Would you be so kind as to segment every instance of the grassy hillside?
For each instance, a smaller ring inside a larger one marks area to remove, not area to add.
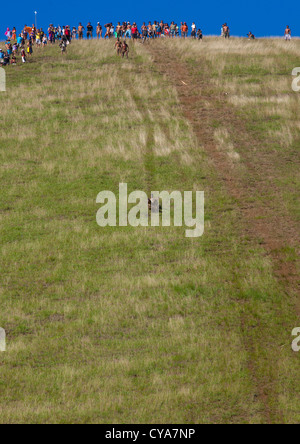
[[[299,355],[291,350],[291,330],[299,325],[299,199],[300,95],[291,90],[291,70],[299,64],[300,42],[234,40],[226,42],[213,38],[202,43],[189,41],[165,41],[131,45],[129,61],[114,56],[113,42],[75,42],[63,58],[57,46],[35,52],[30,63],[7,68],[7,93],[0,93],[0,186],[0,270],[0,324],[7,332],[7,351],[0,354],[0,422],[159,423],[233,423],[299,422]],[[128,190],[204,190],[206,199],[204,237],[196,239],[184,238],[185,227],[101,228],[96,224],[96,195],[103,190],[118,192],[119,182],[128,182]]]

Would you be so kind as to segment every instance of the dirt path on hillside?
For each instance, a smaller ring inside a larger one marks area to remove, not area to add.
[[[227,190],[237,203],[242,217],[243,235],[263,247],[273,263],[274,272],[280,284],[285,290],[287,297],[295,301],[296,313],[300,317],[300,302],[299,298],[300,286],[298,273],[299,261],[295,260],[287,260],[284,249],[289,246],[295,249],[299,255],[300,238],[299,233],[299,227],[282,205],[278,210],[281,192],[275,184],[276,172],[273,165],[272,153],[261,153],[259,140],[253,140],[253,136],[248,133],[244,121],[236,115],[231,105],[226,98],[215,91],[213,86],[208,79],[200,77],[195,71],[193,67],[171,54],[166,46],[156,45],[154,41],[147,49],[154,59],[154,63],[158,70],[170,80],[177,91],[184,116],[190,122],[199,142],[213,162],[219,178]],[[234,135],[234,141],[239,140],[246,148],[243,152],[241,162],[237,165],[229,158],[227,153],[218,149],[214,135],[214,125],[216,121]],[[272,381],[264,380],[257,376],[256,364],[250,359],[248,366],[257,389],[258,395],[264,407],[265,421],[269,423],[283,419],[279,412],[274,412],[270,405],[270,390],[265,387],[272,387]],[[252,340],[247,334],[247,328],[250,321],[244,317],[241,322],[245,338],[245,346],[251,356],[255,345]],[[278,199],[257,199],[257,192],[261,196],[276,196]],[[272,394],[272,399],[276,398],[276,394]]]
[[[281,192],[272,180],[276,174],[272,167],[270,154],[261,153],[258,149],[260,142],[253,139],[253,136],[248,134],[243,120],[237,116],[229,103],[218,95],[212,95],[213,86],[209,84],[209,80],[203,81],[199,77],[195,78],[187,65],[168,53],[167,47],[163,49],[155,44],[148,47],[160,72],[170,78],[178,93],[185,117],[189,120],[200,143],[214,163],[220,178],[229,192],[240,204],[240,208],[247,222],[246,234],[256,239],[262,239],[261,243],[271,257],[274,264],[274,270],[279,279],[295,294],[300,291],[300,281],[297,273],[298,269],[296,261],[286,261],[282,252],[287,245],[293,247],[299,254],[300,248],[300,228],[283,207],[278,209],[275,201],[269,201],[268,205],[256,201],[249,205],[252,196],[254,191],[262,196],[275,195],[280,196]],[[242,166],[246,168],[246,172],[233,164],[227,154],[218,149],[214,137],[213,121],[221,122],[223,127],[231,129],[243,144],[249,148],[247,153],[243,152]],[[300,304],[297,308],[300,317]]]

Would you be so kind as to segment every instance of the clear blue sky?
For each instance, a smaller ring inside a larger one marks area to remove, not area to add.
[[[31,26],[34,21],[34,10],[38,12],[38,26],[47,29],[49,23],[64,25],[77,26],[80,20],[85,26],[89,20],[95,26],[97,21],[103,24],[109,21],[117,22],[125,20],[136,21],[139,25],[144,21],[163,20],[169,22],[173,20],[178,22],[186,21],[190,27],[193,20],[198,27],[202,28],[204,34],[220,34],[221,25],[225,22],[229,23],[232,35],[245,36],[250,30],[257,36],[282,36],[286,25],[291,26],[293,36],[300,36],[300,1],[291,2],[279,0],[251,0],[246,2],[241,0],[223,0],[207,1],[191,0],[183,1],[175,0],[171,1],[155,0],[141,2],[136,0],[124,1],[115,0],[101,3],[95,0],[72,0],[68,2],[61,2],[57,3],[36,1],[28,2],[17,0],[10,4],[5,1],[1,8],[0,29],[0,39],[3,40],[6,28],[16,26],[18,31],[26,24]]]

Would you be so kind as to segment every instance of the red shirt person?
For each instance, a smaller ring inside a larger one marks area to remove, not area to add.
[[[131,29],[131,35],[133,39],[137,39],[138,31],[138,29],[136,23],[133,23],[133,25]]]

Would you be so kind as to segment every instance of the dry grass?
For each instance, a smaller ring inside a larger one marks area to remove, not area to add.
[[[200,423],[265,422],[263,402],[256,396],[256,388],[248,367],[249,355],[241,329],[241,319],[246,312],[262,313],[270,338],[277,341],[283,330],[274,319],[274,307],[290,314],[282,302],[283,291],[273,274],[272,263],[260,246],[251,244],[240,236],[240,224],[233,201],[218,182],[212,165],[181,112],[176,90],[157,73],[147,50],[140,45],[131,48],[129,61],[114,57],[112,42],[80,42],[71,46],[66,57],[62,59],[56,46],[34,55],[33,62],[8,72],[7,96],[0,96],[1,141],[0,160],[1,179],[0,208],[1,263],[0,292],[1,301],[0,324],[7,332],[7,352],[0,355],[0,411],[2,423],[30,422],[59,423]],[[206,229],[204,238],[188,241],[184,236],[184,228],[99,228],[96,223],[96,196],[102,189],[116,191],[121,181],[128,182],[130,190],[204,190],[206,194]],[[257,353],[278,354],[278,371],[286,383],[280,395],[280,408],[287,423],[299,420],[293,381],[296,373],[296,362],[289,349],[290,331],[282,339],[285,348],[275,349],[267,343],[266,348],[257,343]],[[213,39],[199,47],[197,42],[170,42],[179,55],[197,58],[200,50],[212,63],[212,73],[224,71],[229,54],[241,55],[244,42],[232,42],[225,48],[224,43]],[[235,163],[244,156],[233,146],[225,127],[215,130],[216,141]],[[247,46],[253,56],[260,56],[261,43]],[[213,68],[221,50],[226,60]],[[274,99],[267,106],[278,108],[281,104]],[[270,45],[269,56],[276,56],[276,49]],[[229,86],[235,79],[228,79]]]
[[[235,151],[234,146],[230,141],[230,135],[226,128],[218,128],[220,129],[216,129],[214,133],[214,137],[217,143],[219,149],[226,152],[229,158],[234,161],[239,161],[240,159],[240,155]]]

